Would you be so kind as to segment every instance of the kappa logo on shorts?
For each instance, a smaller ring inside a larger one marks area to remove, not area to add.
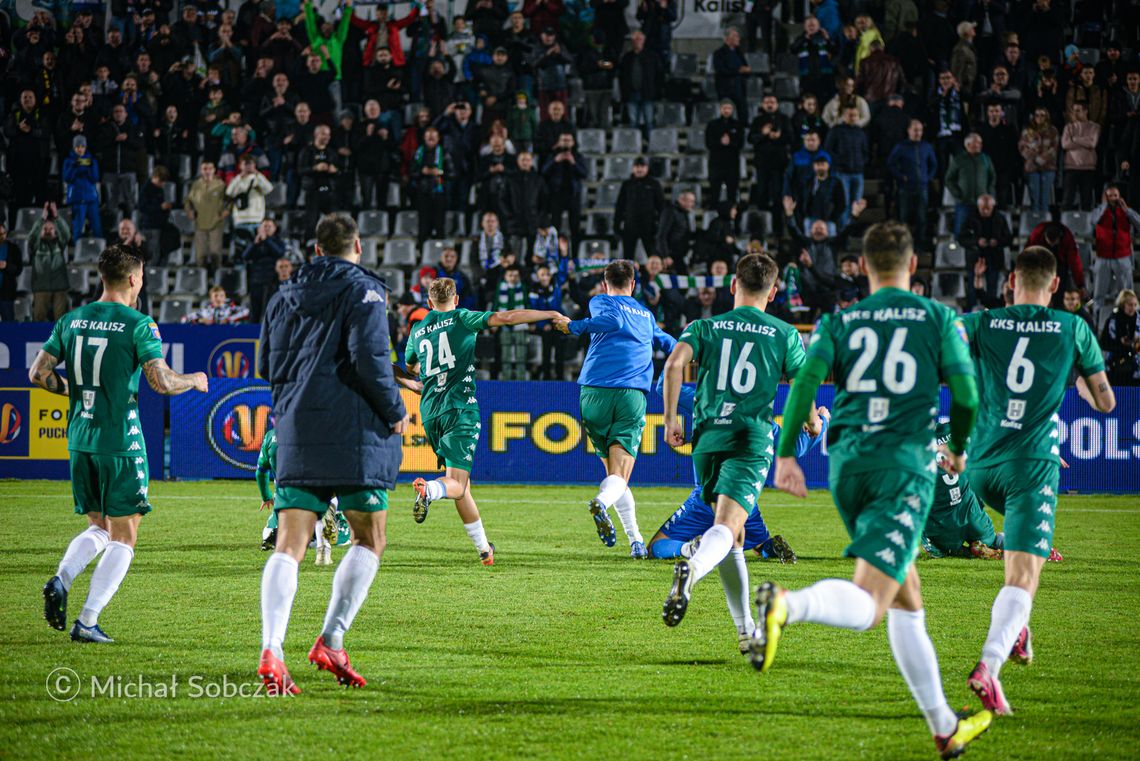
[[[128,451],[136,451],[141,450],[142,447],[140,445],[136,440],[128,447]]]
[[[1047,515],[1053,515],[1053,509],[1049,503],[1042,503],[1036,511]]]
[[[147,496],[148,492],[148,488],[145,486],[140,487],[136,494],[142,496]]]
[[[127,435],[134,436],[132,435],[137,435],[140,433],[140,429],[136,426],[132,426],[127,430]]]
[[[141,470],[137,471],[136,472],[136,477],[139,479],[144,479],[146,476],[145,472]]]
[[[137,503],[136,504],[136,508],[143,508],[148,506],[147,500],[143,499],[145,500],[141,500]]]
[[[893,543],[900,547],[906,547],[906,541],[902,534],[896,530],[893,530],[886,534],[886,538]]]
[[[366,505],[378,505],[382,502],[375,494],[371,494],[366,501]]]
[[[911,510],[917,511],[921,509],[922,503],[921,497],[917,495],[908,495],[903,498],[903,500]]]
[[[474,396],[470,396],[467,400],[467,404],[476,404],[477,400]]]
[[[1054,491],[1049,485],[1045,485],[1040,489],[1038,493],[1044,496],[1049,497],[1054,497],[1055,495]]]
[[[1043,533],[1047,534],[1051,531],[1051,527],[1048,521],[1043,520],[1037,525],[1037,529]]]
[[[129,420],[136,420],[137,418],[137,411],[133,410],[130,410],[127,416],[128,421]]]
[[[1038,549],[1047,552],[1050,550],[1050,546],[1048,542],[1043,538],[1037,542],[1034,546]]]
[[[892,516],[892,519],[908,528],[913,530],[915,526],[914,522],[910,514],[905,512],[901,512]]]
[[[1060,456],[1060,452],[1058,447],[1054,445],[1055,446],[1051,446],[1050,451],[1051,454],[1056,456]]]
[[[897,560],[895,552],[889,548],[884,548],[874,555],[892,566],[896,564]]]
[[[143,464],[144,460],[144,458],[140,457],[136,457],[134,460],[134,464],[139,465]]]
[[[754,494],[749,494],[745,497],[745,501],[751,506],[755,506],[756,498]]]

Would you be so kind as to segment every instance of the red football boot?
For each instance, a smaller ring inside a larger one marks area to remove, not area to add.
[[[336,650],[331,649],[325,644],[323,636],[319,636],[308,654],[308,660],[322,670],[326,670],[334,675],[340,684],[349,687],[362,687],[366,685],[366,680],[351,667],[349,657],[344,649]]]
[[[266,687],[268,696],[298,695],[301,691],[292,679],[282,660],[276,657],[269,648],[262,652],[258,673]]]

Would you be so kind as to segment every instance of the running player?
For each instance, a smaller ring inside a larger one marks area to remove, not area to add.
[[[493,565],[495,548],[488,540],[470,488],[470,473],[481,427],[478,403],[475,394],[474,367],[476,336],[483,329],[535,323],[561,316],[558,312],[523,309],[497,312],[476,312],[458,308],[459,300],[454,279],[438,277],[429,288],[429,302],[433,310],[417,323],[407,343],[406,362],[409,372],[419,376],[423,386],[420,414],[427,439],[441,466],[446,468],[444,476],[431,481],[418,477],[412,484],[417,494],[412,515],[417,523],[423,523],[432,501],[445,498],[454,500],[457,511],[483,565]]]
[[[807,361],[792,387],[784,411],[784,427],[795,430],[807,419],[818,385],[833,370],[837,396],[829,436],[829,481],[833,498],[852,540],[846,552],[856,558],[853,580],[827,579],[801,590],[789,591],[767,581],[756,590],[757,626],[752,645],[752,664],[763,672],[771,667],[783,629],[792,624],[811,622],[858,631],[870,630],[887,614],[888,639],[897,664],[927,722],[941,757],[953,758],[990,726],[993,716],[986,709],[966,718],[954,714],[944,696],[936,654],[927,633],[918,577],[913,562],[931,504],[936,472],[935,417],[939,401],[939,379],[947,380],[951,391],[950,436],[944,452],[957,471],[962,471],[963,452],[976,416],[977,390],[964,329],[948,307],[910,293],[910,280],[917,263],[910,234],[904,225],[887,222],[874,225],[865,233],[860,266],[869,278],[871,296],[839,313],[824,316],[810,342]],[[779,442],[775,485],[795,496],[806,497],[803,473],[794,458],[794,440],[787,436]]]
[[[131,564],[141,517],[153,509],[148,499],[148,462],[138,414],[137,393],[141,367],[153,389],[163,395],[176,395],[192,389],[204,392],[209,388],[205,373],[179,375],[165,365],[158,326],[147,316],[133,309],[142,287],[143,262],[131,249],[117,244],[104,249],[97,264],[104,291],[99,300],[65,314],[57,322],[29,372],[31,382],[47,391],[69,396],[68,443],[75,512],[86,516],[89,527],[72,540],[55,574],[43,587],[45,618],[54,629],[65,630],[68,592],[73,581],[102,550],[104,554],[92,575],[89,592],[81,612],[69,631],[72,641],[112,643],[98,623],[100,613],[116,593]],[[65,380],[54,369],[66,360],[69,377]]]
[[[684,443],[684,424],[677,412],[684,372],[689,362],[697,362],[697,384],[693,424],[693,462],[705,504],[716,504],[715,523],[703,536],[691,558],[682,558],[674,565],[673,583],[662,608],[665,625],[677,626],[685,615],[694,585],[714,568],[718,568],[728,607],[741,640],[750,637],[754,627],[749,608],[749,586],[744,554],[744,526],[750,510],[755,508],[771,462],[773,405],[781,377],[794,378],[806,357],[797,329],[763,311],[776,294],[777,264],[765,254],[750,254],[740,258],[730,287],[735,303],[734,309],[718,316],[694,321],[685,329],[667,361],[664,372],[665,442],[674,448]]]
[[[999,680],[1000,669],[1007,658],[1026,665],[1033,659],[1028,621],[1042,566],[1050,554],[1057,506],[1060,460],[1058,411],[1072,367],[1076,366],[1078,393],[1097,411],[1108,414],[1115,406],[1115,396],[1109,384],[1095,334],[1076,314],[1048,308],[1059,283],[1054,255],[1043,247],[1029,247],[1020,253],[1010,277],[1015,305],[966,316],[965,321],[982,388],[987,389],[980,410],[977,434],[970,445],[970,470],[975,490],[986,503],[1005,513],[1005,583],[993,603],[990,626],[980,659],[967,682],[986,708],[1001,716],[1012,713]]]
[[[657,531],[647,546],[651,558],[662,559],[689,558],[699,542],[700,536],[715,524],[715,512],[701,497],[702,488],[694,470],[694,488],[686,500]],[[757,504],[751,511],[744,525],[744,551],[752,550],[765,559],[776,559],[783,563],[797,563],[796,555],[782,535],[771,535]],[[797,438],[796,457],[803,456],[811,447],[818,445],[827,429],[830,415],[826,408],[821,407]],[[686,382],[682,387],[678,404],[679,412],[691,418],[696,385]],[[772,422],[772,440],[778,440],[781,430],[778,423]],[[664,374],[655,387],[658,394],[662,393]]]
[[[636,271],[631,261],[619,260],[609,263],[604,270],[601,294],[594,296],[589,303],[590,318],[572,321],[564,317],[553,322],[560,331],[573,335],[590,335],[591,339],[579,378],[581,416],[594,451],[604,464],[606,476],[601,483],[599,493],[587,504],[601,541],[610,548],[616,544],[616,532],[607,511],[615,507],[631,547],[631,556],[640,559],[648,558],[648,553],[636,519],[636,503],[628,486],[640,444],[645,421],[646,397],[652,386],[654,350],[672,351],[677,342],[657,326],[654,315],[632,297]]]

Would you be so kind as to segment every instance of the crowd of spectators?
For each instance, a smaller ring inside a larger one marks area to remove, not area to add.
[[[394,290],[393,335],[405,338],[434,277],[454,277],[463,307],[499,309],[527,305],[584,314],[606,261],[621,256],[639,261],[638,296],[674,334],[689,321],[731,308],[727,275],[743,250],[768,250],[782,266],[774,313],[802,325],[867,295],[856,254],[865,223],[894,215],[912,226],[921,263],[914,290],[967,310],[1001,305],[1012,251],[1031,242],[1057,253],[1062,281],[1055,306],[1087,313],[1118,376],[1139,379],[1133,261],[1140,199],[1140,20],[1135,3],[1052,0],[929,0],[753,2],[741,13],[726,13],[723,40],[681,44],[672,38],[678,0],[480,0],[383,5],[283,0],[213,1],[117,0],[57,4],[25,21],[0,13],[4,170],[0,184],[8,225],[0,228],[0,319],[53,319],[98,291],[91,263],[108,237],[136,244],[148,260],[145,307],[161,319],[219,324],[259,319],[269,296],[309,254],[316,220],[334,209],[356,213],[365,242],[364,265],[378,272]],[[480,357],[503,377],[564,378],[581,347],[541,324],[530,337],[502,335],[480,345]]]

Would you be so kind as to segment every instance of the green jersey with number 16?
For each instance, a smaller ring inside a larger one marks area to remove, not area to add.
[[[833,369],[837,395],[828,434],[828,453],[833,481],[836,474],[896,469],[935,477],[935,427],[939,404],[940,381],[955,375],[974,375],[966,334],[955,313],[943,305],[896,288],[883,288],[842,312],[824,316],[809,344],[808,359],[817,358]]]
[[[972,353],[977,362],[981,400],[976,430],[969,447],[969,465],[988,466],[1015,459],[1047,460],[1059,464],[1060,444],[1057,412],[1063,399],[1071,368],[1075,365],[1083,378],[1104,370],[1104,362],[1095,336],[1083,319],[1076,315],[1036,305],[1016,305],[965,316],[963,320],[969,335]]]
[[[422,419],[430,419],[450,410],[476,409],[474,357],[477,333],[486,328],[492,312],[477,312],[458,308],[446,312],[432,311],[417,324],[408,341],[405,358],[408,365],[419,362],[419,375],[423,385],[420,407]]]

